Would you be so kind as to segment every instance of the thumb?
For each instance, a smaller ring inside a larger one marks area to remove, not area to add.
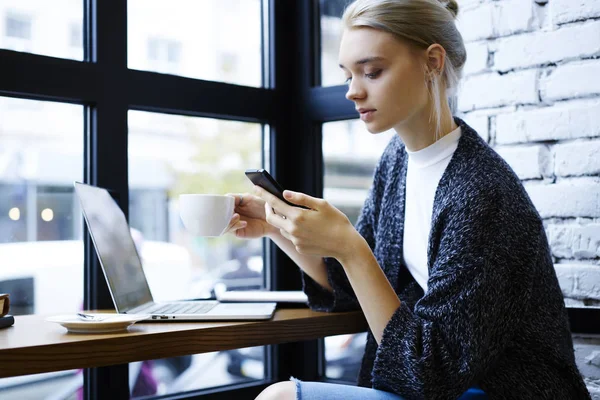
[[[319,210],[319,205],[320,199],[312,197],[303,193],[290,191],[291,190],[285,190],[283,193],[284,198],[288,201],[294,204],[304,206],[314,210]]]

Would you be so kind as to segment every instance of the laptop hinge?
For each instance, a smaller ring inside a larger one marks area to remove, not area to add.
[[[144,304],[128,310],[123,311],[122,313],[125,314],[136,314],[141,310],[148,308],[151,306],[152,306],[156,303],[152,302],[148,302]]]

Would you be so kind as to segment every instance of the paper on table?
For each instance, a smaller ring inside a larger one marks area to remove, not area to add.
[[[228,291],[220,293],[217,293],[217,300],[224,302],[271,302],[294,303],[307,303],[308,299],[306,295],[303,291],[270,291],[252,290],[250,291]]]

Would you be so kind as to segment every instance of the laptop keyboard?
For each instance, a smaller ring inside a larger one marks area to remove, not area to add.
[[[153,314],[202,314],[206,313],[216,306],[219,302],[212,302],[208,301],[199,303],[198,302],[182,303],[177,303],[167,304],[161,305],[155,309],[148,310],[148,313]]]

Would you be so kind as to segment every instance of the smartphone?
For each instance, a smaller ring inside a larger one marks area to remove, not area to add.
[[[283,193],[284,190],[281,186],[266,170],[262,169],[249,169],[245,171],[245,174],[250,180],[255,185],[259,186],[275,196],[287,204],[291,206],[307,209],[307,207],[302,206],[291,203],[284,198]]]

